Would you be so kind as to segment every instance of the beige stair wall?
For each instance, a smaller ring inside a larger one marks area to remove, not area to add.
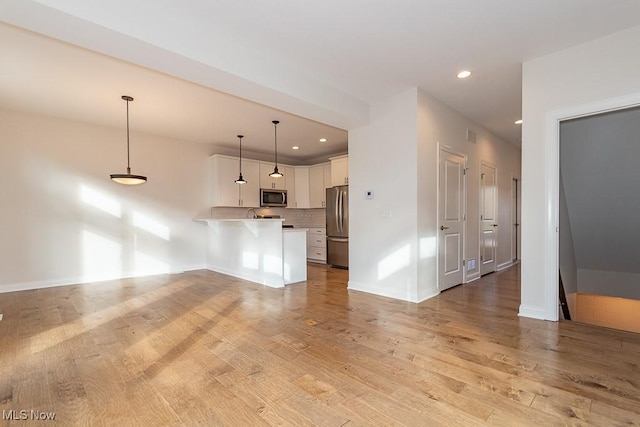
[[[590,294],[578,293],[576,297],[576,313],[573,319],[579,322],[639,333],[640,333],[640,300],[622,298]]]

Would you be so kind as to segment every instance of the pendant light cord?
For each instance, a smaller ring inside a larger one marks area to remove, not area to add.
[[[274,132],[275,150],[275,164],[276,170],[278,165],[277,146],[277,126],[279,123],[279,121],[275,121],[271,122],[274,124]]]
[[[126,99],[127,125],[127,168],[129,174],[130,172],[130,155],[129,130],[129,99]]]
[[[242,140],[243,136],[242,135],[238,135],[239,140],[240,144],[240,149],[239,170],[239,174],[242,175]]]

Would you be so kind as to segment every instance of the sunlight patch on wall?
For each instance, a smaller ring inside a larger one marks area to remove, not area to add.
[[[82,201],[102,211],[118,218],[121,218],[122,213],[120,204],[112,198],[84,185],[82,185],[80,189],[80,197]]]
[[[381,280],[408,266],[410,262],[410,246],[407,244],[383,259],[378,264],[378,280]]]
[[[83,241],[83,253],[84,281],[88,282],[93,281],[107,280],[121,277],[122,271],[122,244],[86,230],[84,230],[82,239]]]
[[[282,271],[282,258],[276,256],[270,255],[264,255],[264,273],[272,273],[280,275]]]
[[[169,228],[161,223],[150,218],[137,212],[133,212],[133,225],[136,227],[146,231],[162,239],[169,241],[170,239],[170,232]]]
[[[258,270],[259,266],[259,257],[257,253],[253,252],[243,252],[242,255],[242,264],[244,268],[250,268],[248,269]]]
[[[419,242],[420,252],[420,258],[424,259],[425,258],[434,258],[437,254],[437,240],[435,236],[427,237],[421,238]]]

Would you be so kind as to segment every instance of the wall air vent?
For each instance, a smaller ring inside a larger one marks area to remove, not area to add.
[[[466,139],[467,141],[472,143],[476,143],[476,133],[470,129],[468,127],[466,130]]]

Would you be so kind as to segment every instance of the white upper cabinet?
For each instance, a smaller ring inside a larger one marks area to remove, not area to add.
[[[242,173],[247,183],[242,185],[234,183],[239,174],[239,159],[235,157],[217,154],[210,157],[212,168],[212,207],[260,207],[260,188],[279,190],[286,190],[288,199],[287,208],[326,208],[326,188],[338,185],[344,185],[344,179],[341,175],[346,175],[346,157],[335,158],[330,162],[309,166],[295,166],[279,165],[279,170],[284,176],[280,178],[272,178],[268,175],[273,171],[274,164],[261,161],[242,159]],[[342,177],[339,182],[335,180],[332,164],[338,159],[337,168],[343,168],[344,172],[338,174]]]
[[[296,180],[295,173],[295,168],[290,166],[282,166],[278,169],[284,174],[284,178],[279,179],[285,179],[285,188],[287,191],[287,208],[297,208]]]
[[[259,176],[259,162],[249,160],[245,161],[243,158],[242,167],[243,176],[247,183],[241,185],[233,183],[240,187],[240,201],[242,207],[260,207]],[[231,181],[235,181],[236,178]]]
[[[275,164],[271,163],[260,163],[260,188],[271,189],[277,189],[282,190],[286,189],[287,174],[285,170],[285,166],[279,164],[278,167],[279,171],[285,176],[278,178],[273,178],[268,175],[273,172]]]
[[[310,187],[309,168],[308,166],[295,166],[295,201],[293,205],[289,205],[289,207],[302,208],[310,208],[310,204],[309,191]]]
[[[259,162],[243,159],[242,164],[242,174],[247,183],[242,185],[234,183],[239,175],[239,159],[234,157],[218,155],[211,156],[212,174],[212,206],[217,207],[259,207]]]
[[[330,158],[331,162],[331,186],[349,185],[348,170],[348,155]]]
[[[309,167],[309,192],[310,208],[321,208],[326,207],[326,188],[331,187],[331,165],[328,163],[320,164]]]

